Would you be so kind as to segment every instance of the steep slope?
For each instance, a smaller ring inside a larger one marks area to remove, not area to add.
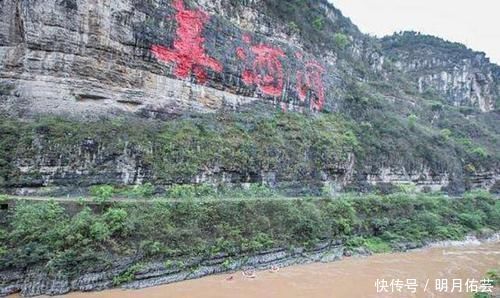
[[[2,6],[3,19],[12,20],[2,25],[2,73],[4,88],[10,91],[1,109],[15,115],[30,116],[42,113],[95,116],[130,112],[152,118],[167,119],[186,110],[195,111],[212,111],[224,105],[235,107],[262,98],[297,109],[304,107],[313,110],[322,110],[326,98],[332,98],[335,87],[339,85],[335,53],[320,53],[324,56],[319,59],[304,49],[302,42],[290,42],[280,29],[284,28],[283,24],[275,23],[275,19],[258,10],[267,5],[266,1],[256,1],[244,6],[234,5],[230,2],[208,2],[188,4],[181,1],[161,1],[144,3],[139,1],[97,1],[59,1],[39,2],[3,1]],[[317,28],[326,26],[326,19],[334,23],[338,13],[325,5],[313,4],[318,20]],[[214,13],[226,10],[227,15]],[[330,18],[322,17],[328,13],[332,14]]]
[[[1,2],[0,55],[0,92],[1,100],[0,183],[6,191],[18,193],[74,192],[98,184],[128,185],[149,182],[161,186],[189,183],[231,184],[262,183],[293,194],[317,194],[322,191],[390,189],[398,184],[415,183],[421,189],[459,192],[474,187],[495,188],[499,175],[498,129],[500,118],[493,110],[498,88],[497,67],[481,60],[476,68],[474,53],[466,51],[467,59],[458,60],[453,53],[447,58],[447,44],[430,39],[417,42],[429,45],[428,55],[440,54],[450,70],[471,64],[471,68],[453,76],[471,76],[475,78],[453,88],[449,80],[427,80],[441,73],[441,63],[431,64],[413,71],[411,65],[418,55],[404,54],[409,50],[389,38],[380,41],[364,34],[327,1],[297,0],[287,2],[266,0],[230,1],[171,1],[95,0],[33,1],[7,0]],[[437,90],[431,97],[427,85]]]
[[[330,261],[355,252],[405,250],[440,240],[461,239],[470,233],[486,236],[500,229],[499,199],[485,192],[474,192],[455,199],[443,194],[418,194],[413,191],[444,191],[454,195],[476,187],[500,192],[500,115],[498,111],[498,68],[479,54],[432,37],[404,34],[379,40],[365,35],[326,0],[34,0],[1,0],[0,5],[0,193],[57,196],[56,200],[42,198],[24,201],[0,194],[0,295],[55,295],[75,291],[100,290],[117,286],[140,288],[245,268],[266,268],[313,261]],[[329,196],[342,191],[396,193],[385,197],[375,194]],[[116,192],[133,200],[108,200]],[[425,50],[414,53],[413,45]],[[87,200],[75,198],[88,194]]]
[[[395,61],[396,67],[411,77],[418,85],[418,90],[422,94],[435,92],[448,100],[449,104],[456,106],[469,106],[477,108],[484,112],[492,111],[500,105],[500,66],[491,63],[484,53],[472,51],[461,44],[448,42],[436,37],[410,32],[402,32],[382,39],[384,53]]]

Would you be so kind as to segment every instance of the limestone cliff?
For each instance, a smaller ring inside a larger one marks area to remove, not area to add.
[[[365,35],[327,1],[218,0],[214,1],[155,0],[151,1],[121,0],[47,0],[41,1],[5,0],[0,2],[0,114],[5,125],[1,130],[5,140],[0,146],[5,156],[0,158],[2,187],[17,191],[48,186],[83,187],[96,184],[138,184],[149,181],[158,184],[212,182],[278,184],[282,182],[301,184],[306,180],[338,190],[353,185],[364,191],[371,184],[412,183],[433,189],[459,184],[461,189],[477,186],[492,187],[498,179],[498,153],[495,149],[500,119],[495,111],[500,87],[498,66],[489,63],[483,55],[460,48],[460,56],[445,42],[413,36],[417,43],[425,45],[425,51],[414,52],[402,45],[398,36],[380,41]],[[247,167],[234,167],[213,157],[209,162],[196,165],[188,178],[171,175],[163,180],[165,168],[154,169],[157,163],[167,160],[153,133],[144,133],[149,139],[132,140],[129,135],[116,132],[111,124],[106,131],[82,134],[82,129],[54,134],[50,125],[37,125],[41,116],[56,115],[76,123],[121,118],[151,122],[145,126],[157,127],[156,120],[165,121],[167,127],[174,125],[170,121],[207,113],[238,113],[242,111],[265,115],[270,112],[297,112],[314,118],[333,113],[346,120],[358,140],[329,156],[314,155],[307,148],[295,155],[286,150],[295,147],[292,135],[276,166],[266,168],[260,161]],[[6,118],[35,125],[24,130],[11,129],[22,124],[8,124]],[[466,115],[456,110],[454,106],[477,107],[483,114],[473,109]],[[283,164],[294,168],[294,176],[285,171]],[[437,94],[429,102],[427,94],[432,91]]]
[[[418,86],[420,94],[436,92],[447,99],[450,104],[457,106],[468,106],[477,108],[484,112],[491,111],[499,106],[500,94],[500,67],[490,62],[484,53],[473,51],[460,44],[448,42],[432,36],[423,35],[412,32],[403,32],[383,39],[384,52],[393,60],[397,68],[409,75]]]
[[[260,99],[282,104],[285,108],[321,110],[328,98],[333,98],[333,89],[339,85],[336,57],[332,54],[317,58],[304,49],[302,42],[289,40],[290,36],[283,33],[283,24],[276,23],[257,9],[265,5],[260,1],[250,1],[239,8],[226,1],[209,1],[198,3],[162,1],[147,2],[126,0],[122,1],[11,1],[1,2],[3,24],[0,33],[0,70],[6,94],[1,109],[12,114],[27,117],[42,113],[93,116],[114,113],[130,113],[155,118],[165,118],[186,110],[206,112],[226,105],[234,107]],[[326,4],[322,9],[329,14],[333,22],[339,16]]]

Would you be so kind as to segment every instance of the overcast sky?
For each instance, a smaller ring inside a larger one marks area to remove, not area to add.
[[[475,50],[485,52],[492,61],[500,65],[500,0],[329,0],[359,27],[362,32],[378,36],[389,35],[396,31],[411,30],[438,36],[451,41],[460,42]]]

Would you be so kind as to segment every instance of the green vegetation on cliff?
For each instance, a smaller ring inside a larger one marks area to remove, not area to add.
[[[357,36],[361,35],[357,27],[352,24],[350,20],[342,15],[341,12],[326,1],[293,0],[291,1],[265,1],[266,12],[270,15],[285,23],[288,23],[292,33],[298,33],[303,39],[309,41],[304,45],[309,48],[313,48],[318,45],[321,48],[332,48],[338,40],[339,34],[355,35]],[[326,7],[334,12],[337,18],[335,20],[325,14]],[[339,51],[344,47],[338,47]],[[347,35],[342,35],[347,39]]]
[[[464,44],[446,41],[438,37],[419,33],[414,31],[403,31],[405,32],[400,32],[382,39],[382,41],[387,48],[391,48],[402,49],[410,51],[416,55],[420,54],[425,56],[425,52],[422,51],[422,48],[437,48],[443,51],[445,51],[453,57],[457,56],[462,57],[469,57],[471,50],[467,48]]]
[[[220,253],[231,255],[252,253],[276,247],[312,247],[319,242],[331,239],[343,240],[348,248],[364,246],[376,252],[399,249],[407,243],[411,247],[419,246],[428,241],[451,239],[460,239],[470,232],[498,231],[500,227],[500,201],[484,193],[471,193],[460,199],[448,199],[437,195],[431,196],[399,194],[384,196],[345,197],[334,199],[279,199],[199,200],[195,199],[173,200],[166,199],[147,203],[108,203],[104,205],[83,204],[77,208],[68,206],[72,211],[65,210],[66,206],[55,202],[18,202],[8,215],[8,224],[1,226],[0,270],[10,268],[25,268],[37,265],[43,265],[50,269],[80,273],[91,268],[111,266],[113,259],[134,256],[142,260],[157,258],[168,260],[198,256],[209,258]]]
[[[393,105],[377,94],[371,94],[365,85],[355,84],[350,87],[350,96],[338,104],[342,113],[324,113],[313,115],[265,110],[258,106],[250,112],[232,112],[224,110],[210,115],[189,115],[163,122],[122,118],[93,121],[78,121],[49,117],[42,117],[33,122],[4,118],[0,123],[0,187],[45,186],[48,180],[49,184],[87,187],[100,184],[121,185],[125,183],[112,170],[126,158],[133,159],[137,167],[136,175],[142,175],[142,181],[153,185],[188,184],[196,182],[196,177],[203,173],[225,173],[230,181],[236,183],[263,183],[265,173],[272,173],[272,180],[289,195],[304,195],[319,194],[325,174],[334,177],[349,170],[351,158],[355,157],[354,167],[357,175],[349,189],[360,191],[374,190],[366,182],[365,175],[386,166],[403,167],[408,171],[420,172],[424,166],[434,173],[449,173],[451,181],[450,192],[459,192],[471,188],[467,176],[497,167],[500,157],[497,148],[500,138],[492,128],[499,124],[499,116],[489,113],[466,118],[457,108],[438,106],[433,102],[421,102],[419,107],[410,109],[406,104]],[[73,172],[65,173],[65,169],[84,167],[89,170],[77,175]],[[54,166],[54,172],[45,175],[37,170]],[[128,183],[136,183],[139,177],[131,177]]]
[[[95,177],[106,162],[112,162],[124,152],[138,160],[148,182],[155,184],[191,183],[197,174],[216,169],[228,173],[234,173],[240,182],[257,182],[262,172],[276,172],[278,181],[301,181],[302,186],[317,182],[321,170],[333,170],[348,159],[348,154],[356,151],[359,144],[349,122],[339,115],[327,114],[315,117],[293,113],[227,113],[223,111],[217,114],[175,119],[164,123],[135,121],[133,125],[126,119],[105,120],[92,122],[79,122],[55,118],[42,118],[34,122],[23,122],[4,119],[0,124],[0,130],[6,137],[0,143],[0,172],[3,178],[0,183],[7,187],[22,184],[43,185],[41,173],[33,172],[31,182],[24,181],[26,174],[20,175],[19,168],[14,165],[14,160],[23,160],[28,163],[47,162],[51,165],[77,165],[90,159],[97,164],[88,177],[79,179],[79,185],[110,184],[120,184],[113,175]]]

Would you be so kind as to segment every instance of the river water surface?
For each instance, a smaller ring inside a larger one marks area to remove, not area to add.
[[[467,293],[467,285],[474,289],[474,281],[467,284],[467,279],[480,280],[489,269],[500,268],[500,242],[483,244],[469,245],[461,247],[430,248],[404,253],[384,254],[361,258],[345,258],[341,261],[324,264],[312,264],[283,268],[274,273],[266,271],[257,272],[255,278],[245,278],[240,271],[232,274],[219,275],[140,290],[124,290],[118,289],[89,293],[74,293],[64,296],[64,298],[188,298],[198,297],[229,298],[272,297],[281,298],[305,297],[309,298],[326,297],[472,297],[471,292]],[[442,292],[436,291],[436,280],[448,280],[448,290],[442,286]],[[396,287],[398,284],[403,286],[400,293],[397,287],[391,288],[391,281]],[[416,278],[416,294],[412,293],[413,285]],[[454,282],[454,292],[450,293]],[[459,282],[463,288],[459,292]],[[383,281],[387,281],[387,285]]]

